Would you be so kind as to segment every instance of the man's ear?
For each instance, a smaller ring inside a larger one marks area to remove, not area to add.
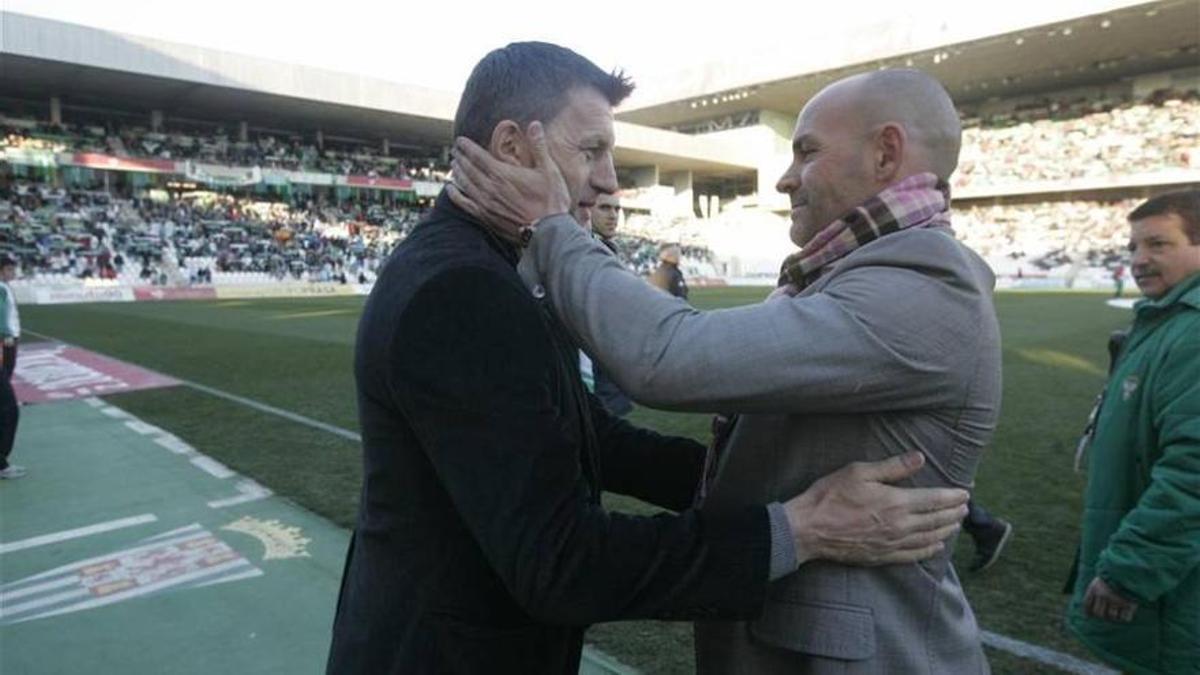
[[[904,163],[907,150],[907,134],[901,125],[893,122],[889,122],[880,127],[875,136],[874,161],[873,170],[877,181],[885,184],[893,182],[899,174]]]
[[[532,156],[527,138],[519,125],[511,120],[502,120],[493,130],[488,148],[489,152],[500,161],[514,165],[527,167],[532,165]]]

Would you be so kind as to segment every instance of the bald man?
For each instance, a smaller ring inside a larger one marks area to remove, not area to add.
[[[980,455],[994,431],[1000,403],[1000,338],[992,302],[993,276],[985,262],[955,239],[950,223],[948,178],[956,167],[962,130],[952,102],[938,81],[916,70],[885,70],[844,79],[820,91],[800,112],[792,139],[793,161],[776,186],[792,203],[790,238],[801,250],[785,260],[778,290],[762,304],[705,313],[643,285],[565,215],[569,205],[553,162],[512,172],[492,165],[469,176],[475,209],[505,215],[488,221],[504,229],[536,222],[526,255],[532,256],[555,311],[627,392],[647,405],[676,410],[733,412],[709,455],[701,493],[704,512],[726,511],[795,493],[849,462],[886,458],[918,448],[929,460],[909,485],[971,487]],[[865,568],[824,561],[809,562],[771,586],[761,617],[745,622],[709,622],[696,624],[697,669],[702,673],[987,673],[978,627],[947,552],[921,563]]]

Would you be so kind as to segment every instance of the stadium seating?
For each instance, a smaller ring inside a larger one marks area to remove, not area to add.
[[[965,111],[962,153],[952,184],[958,189],[992,188],[1038,181],[1059,181],[1083,178],[1118,179],[1123,176],[1175,168],[1200,168],[1200,92],[1163,90],[1139,101],[1079,98],[1065,101],[1046,100],[1008,112],[979,117]]]
[[[0,194],[0,248],[20,256],[26,273],[57,282],[82,278],[108,278],[130,283],[268,283],[275,280],[369,279],[389,251],[406,236],[423,212],[418,208],[314,205],[295,197],[289,203],[203,191],[172,200],[126,199],[101,191],[64,191],[36,181],[12,181]],[[1200,92],[1162,90],[1140,100],[1094,96],[1027,101],[1015,106],[960,110],[964,125],[962,159],[952,181],[956,196],[1000,189],[1018,197],[1024,184],[1099,178],[1119,187],[1122,177],[1173,169],[1200,169]],[[978,200],[954,203],[957,235],[987,259],[999,275],[1016,278],[1101,279],[1124,258],[1125,217],[1138,201],[1116,193],[1104,201],[1059,197],[1011,199],[981,206]],[[247,142],[235,142],[226,131],[171,130],[160,134],[141,127],[50,126],[7,119],[0,148],[62,152],[97,152],[120,157],[179,159],[323,173],[444,179],[446,167],[437,158],[396,159],[364,146],[330,143],[320,150],[300,138],[253,132]],[[621,227],[616,244],[628,267],[645,275],[657,265],[658,246],[668,242],[682,245],[684,272],[690,276],[731,276],[773,278],[789,246],[781,235],[789,228],[784,217],[734,208],[711,219],[630,214]],[[741,232],[732,246],[729,231]]]
[[[211,132],[173,130],[157,132],[137,126],[121,126],[111,133],[99,125],[57,125],[28,121],[18,126],[14,119],[5,123],[0,141],[0,152],[7,148],[61,152],[96,152],[121,157],[204,161],[233,166],[272,168],[330,174],[444,180],[449,168],[437,157],[395,157],[383,155],[378,149],[361,144],[330,141],[321,149],[297,136],[285,137],[258,131],[249,133],[246,141],[239,141],[221,129]]]
[[[23,275],[48,283],[64,283],[80,279],[112,279],[132,284],[251,283],[290,279],[321,280],[371,278],[379,263],[415,224],[423,211],[419,208],[371,206],[335,206],[263,201],[204,191],[158,202],[150,199],[123,199],[102,191],[71,191],[31,182],[18,182],[0,191],[0,249],[19,257]]]

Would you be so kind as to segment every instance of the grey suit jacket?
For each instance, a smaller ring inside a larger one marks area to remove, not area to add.
[[[588,351],[633,398],[658,408],[746,413],[735,426],[705,508],[723,509],[790,498],[821,477],[852,461],[881,459],[915,449],[924,452],[928,462],[910,485],[971,487],[980,454],[994,430],[1000,403],[1000,341],[992,300],[993,274],[979,257],[956,241],[948,228],[914,229],[888,235],[849,254],[800,295],[746,307],[704,312],[661,293],[628,272],[567,217],[544,221],[528,250],[531,283],[541,283],[560,316]],[[773,584],[761,617],[750,622],[696,624],[698,670],[707,673],[987,673],[976,621],[952,566],[949,551],[925,563],[863,569],[818,561]]]

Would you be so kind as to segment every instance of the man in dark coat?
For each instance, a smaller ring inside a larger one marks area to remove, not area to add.
[[[906,490],[882,484],[912,475],[921,465],[920,454],[841,469],[788,502],[747,507],[716,515],[690,508],[701,472],[705,448],[687,439],[664,437],[614,418],[582,387],[575,344],[551,311],[541,288],[527,289],[517,272],[518,250],[441,196],[429,217],[404,241],[381,271],[359,325],[355,364],[364,455],[364,481],[359,518],[348,552],[327,668],[329,673],[577,673],[584,631],[590,623],[628,618],[694,619],[750,617],[760,611],[767,583],[815,557],[875,564],[920,559],[936,553],[965,513],[966,492],[956,490]],[[611,108],[633,88],[622,75],[606,73],[571,51],[541,43],[519,43],[491,53],[477,65],[466,86],[455,122],[456,134],[474,139],[501,161],[525,165],[554,160],[563,174],[573,209],[589,207],[598,193],[615,191]],[[644,518],[608,512],[599,503],[602,489],[628,494],[679,513]]]

